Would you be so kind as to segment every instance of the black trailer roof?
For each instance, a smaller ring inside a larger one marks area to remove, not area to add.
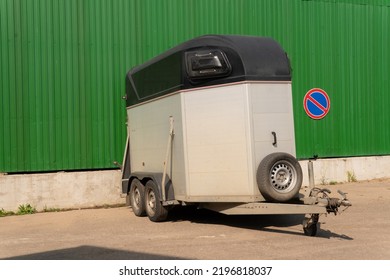
[[[127,107],[140,103],[180,90],[243,81],[291,81],[291,74],[289,61],[285,52],[277,42],[271,38],[263,37],[228,35],[206,35],[187,41],[132,69],[126,74],[126,85]]]

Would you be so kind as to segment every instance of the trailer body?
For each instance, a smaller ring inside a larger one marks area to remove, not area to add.
[[[167,164],[167,172],[174,188],[174,196],[176,200],[191,202],[217,201],[222,202],[243,202],[264,201],[256,182],[256,171],[262,159],[271,152],[286,152],[295,156],[291,87],[290,82],[276,83],[251,81],[175,92],[165,97],[128,109],[128,121],[131,170],[137,173],[147,172],[162,173],[168,148],[170,155]],[[171,117],[173,121],[174,135],[171,147],[167,148],[170,129]],[[276,133],[277,143],[273,145],[274,139],[272,132]]]

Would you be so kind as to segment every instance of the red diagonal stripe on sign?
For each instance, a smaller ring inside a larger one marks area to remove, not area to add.
[[[326,108],[323,106],[317,101],[313,98],[312,97],[310,94],[308,97],[308,101],[309,100],[322,110],[326,113],[328,110],[328,108]]]

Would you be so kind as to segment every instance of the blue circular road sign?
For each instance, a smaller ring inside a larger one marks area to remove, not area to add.
[[[328,113],[330,109],[330,100],[328,94],[323,90],[319,88],[313,88],[307,92],[304,98],[304,109],[306,113],[310,118],[318,120],[324,118]]]

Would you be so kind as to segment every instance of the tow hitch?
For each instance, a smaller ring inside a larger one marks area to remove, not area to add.
[[[311,189],[309,197],[303,199],[304,204],[318,205],[325,206],[327,213],[334,213],[335,215],[344,211],[349,207],[353,205],[351,203],[347,198],[346,193],[342,192],[343,191],[338,190],[339,195],[340,193],[341,198],[332,198],[328,195],[332,192],[328,189],[324,188],[318,188],[314,187],[316,188]],[[319,218],[319,214],[307,214],[304,219],[303,224],[303,228],[305,235],[310,236],[315,236],[317,232],[317,226]],[[338,210],[342,205],[344,208],[341,212]]]

